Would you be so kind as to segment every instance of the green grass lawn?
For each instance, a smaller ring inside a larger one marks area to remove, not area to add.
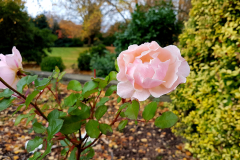
[[[71,65],[74,64],[75,64],[76,67],[77,65],[77,60],[79,56],[79,53],[83,51],[88,49],[88,47],[51,47],[52,51],[50,54],[49,52],[47,53],[50,57],[51,56],[61,57],[63,61],[65,66],[67,67],[65,68],[71,68]]]

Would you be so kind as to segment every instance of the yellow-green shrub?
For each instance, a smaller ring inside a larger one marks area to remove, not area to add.
[[[185,83],[171,94],[172,103],[169,108],[180,117],[180,121],[172,128],[173,132],[186,138],[186,147],[199,158],[205,160],[240,160],[240,0],[192,0],[192,8],[190,12],[190,17],[187,23],[183,32],[180,36],[180,47],[183,55],[187,60],[191,67],[191,72]]]

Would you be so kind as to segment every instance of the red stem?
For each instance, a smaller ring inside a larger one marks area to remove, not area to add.
[[[52,94],[55,98],[58,104],[60,105],[59,98],[58,100],[57,94],[56,96],[48,85],[47,87]]]
[[[37,101],[40,97],[44,91],[44,89],[43,89],[38,96],[35,101],[35,105],[37,105]]]
[[[60,103],[58,97],[58,88],[57,90],[58,82],[58,77],[56,80],[56,98],[59,105],[60,105]]]
[[[96,69],[94,69],[94,78],[96,78]]]

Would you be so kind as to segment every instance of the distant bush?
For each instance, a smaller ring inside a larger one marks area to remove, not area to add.
[[[96,55],[100,56],[104,56],[106,51],[106,46],[103,44],[99,44],[99,45],[92,47],[91,47],[89,51],[92,56]]]
[[[78,68],[81,70],[87,70],[85,71],[91,70],[90,68],[91,54],[90,55],[89,50],[85,50],[85,51],[80,53],[78,59]]]
[[[98,45],[90,48],[90,49],[80,53],[79,55],[78,62],[78,68],[81,70],[91,70],[96,69],[97,73],[97,76],[102,77],[103,77],[107,76],[109,72],[115,70],[115,64],[116,55],[114,54],[112,54],[107,50],[105,45],[101,44]]]
[[[62,38],[57,40],[56,40],[54,44],[55,47],[82,47],[84,43],[80,39],[76,38],[71,38],[73,39],[69,38]]]
[[[65,67],[64,65],[61,57],[47,57],[43,58],[43,59],[40,65],[42,71],[47,71],[52,72],[55,68],[56,65],[60,70],[61,71],[62,71],[66,68]]]
[[[116,54],[111,53],[108,51],[106,51],[104,56],[101,57],[97,55],[93,56],[90,63],[90,68],[93,69],[91,70],[96,69],[96,76],[99,77],[105,77],[112,71],[116,71],[115,66]]]
[[[116,51],[118,54],[122,51],[127,49],[129,45],[136,44],[140,45],[146,42],[156,41],[157,42],[163,47],[172,44],[177,41],[178,34],[181,33],[182,24],[176,20],[176,13],[173,4],[171,3],[162,2],[162,5],[160,5],[152,7],[146,11],[143,6],[137,6],[137,8],[132,14],[132,19],[127,28],[124,32],[115,34],[116,38],[116,42],[115,40],[114,45],[116,47]]]

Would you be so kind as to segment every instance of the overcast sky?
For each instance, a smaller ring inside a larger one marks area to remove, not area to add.
[[[67,12],[63,6],[61,8],[60,1],[61,0],[24,0],[26,1],[25,6],[28,13],[31,17],[35,17],[40,14],[45,13],[50,13],[54,15],[57,15],[63,18],[63,19],[70,20],[76,23],[76,24],[80,24],[81,22],[78,18],[74,17],[74,18],[69,15],[71,14],[67,13]],[[104,32],[109,26],[113,24],[117,21],[122,21],[124,20],[120,15],[116,14],[112,17],[106,16],[105,15],[102,22],[102,26],[106,26],[102,28]],[[126,17],[124,18],[129,18],[131,17],[129,13],[126,13],[122,12],[122,14]],[[104,28],[106,29],[103,29]]]
[[[50,0],[26,0],[25,6],[26,6],[27,11],[29,14],[30,15],[34,17],[39,14],[43,13],[45,11],[51,11],[55,8],[57,7],[53,6],[52,1]]]

